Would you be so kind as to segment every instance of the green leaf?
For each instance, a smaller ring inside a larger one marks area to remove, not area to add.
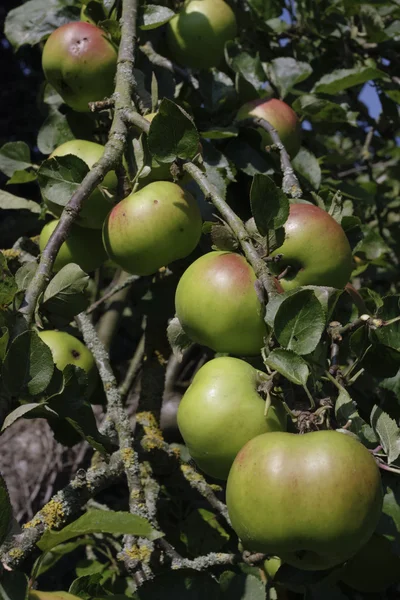
[[[256,174],[253,179],[250,194],[250,198],[251,210],[258,230],[263,237],[268,234],[269,229],[276,229],[284,225],[289,215],[289,203],[288,199],[281,189],[277,187],[272,179],[266,175]]]
[[[313,87],[312,92],[330,94],[335,95],[348,88],[364,84],[368,81],[385,78],[386,74],[382,71],[371,67],[360,66],[352,69],[338,69],[329,74],[323,76]]]
[[[3,362],[7,349],[7,347],[9,339],[9,331],[7,327],[0,327],[0,363]]]
[[[382,344],[399,351],[400,349],[400,321],[395,321],[394,323],[385,326],[374,331],[374,337]],[[400,297],[398,294],[393,296],[387,296],[383,298],[383,304],[379,309],[377,313],[377,317],[385,321],[389,321],[400,316]]]
[[[285,299],[279,307],[274,320],[274,332],[277,339],[282,346],[299,354],[302,355],[311,353],[316,347],[320,340],[325,328],[325,314],[319,301],[312,290],[300,290]]]
[[[339,426],[345,426],[350,419],[352,422],[349,430],[355,433],[360,432],[365,423],[361,418],[358,412],[357,406],[345,388],[338,384],[340,391],[335,403],[335,415],[338,422]]]
[[[164,6],[152,5],[151,4],[145,6],[143,10],[142,19],[139,26],[141,30],[151,30],[159,27],[163,25],[169,21],[173,17],[175,13],[170,9]]]
[[[174,354],[180,361],[183,356],[183,352],[192,345],[192,341],[187,335],[184,331],[178,318],[174,317],[168,324],[167,333],[169,343]]]
[[[43,342],[35,331],[26,331],[15,338],[11,344],[2,368],[2,378],[4,387],[9,394],[13,396],[17,396],[27,390],[31,395],[37,395],[43,392],[49,384],[53,373],[54,367],[53,358],[49,347]]]
[[[266,21],[280,16],[281,12],[281,3],[277,0],[247,0],[248,5],[250,6],[255,13],[255,15],[265,22]]]
[[[38,132],[37,143],[40,152],[46,155],[51,154],[57,147],[66,142],[75,139],[68,121],[67,115],[63,114],[55,107],[51,106],[50,112]]]
[[[88,297],[84,295],[90,280],[89,276],[76,264],[72,263],[62,268],[53,278],[46,289],[43,298],[42,308],[54,313],[64,316],[68,321],[76,315],[83,311],[87,306],[89,301]]]
[[[120,512],[91,509],[72,523],[63,528],[61,531],[55,531],[47,530],[40,539],[37,544],[41,551],[49,551],[57,545],[79,536],[97,533],[107,533],[117,535],[131,535],[143,537],[153,540],[160,538],[161,534],[155,530],[147,520],[142,517],[126,512],[120,511]]]
[[[306,117],[311,121],[317,123],[348,123],[354,126],[357,126],[356,118],[358,114],[350,111],[347,104],[338,104],[328,100],[324,100],[310,94],[306,94],[295,100],[292,106],[295,112]]]
[[[0,170],[11,178],[16,171],[28,169],[32,167],[30,152],[29,146],[24,142],[9,142],[0,147]]]
[[[40,205],[34,201],[28,200],[24,198],[18,197],[3,190],[0,190],[0,209],[9,210],[27,210],[33,213],[39,214],[41,211]]]
[[[170,163],[178,158],[183,159],[192,159],[199,152],[199,136],[194,123],[189,115],[180,107],[170,100],[163,98],[156,117],[152,120],[148,137],[148,143],[151,154],[157,161]]]
[[[250,83],[257,92],[263,92],[265,88],[266,75],[258,54],[254,58],[246,52],[242,51],[241,47],[234,41],[228,41],[225,49],[227,63],[233,71],[245,79],[249,83]]]
[[[45,160],[38,171],[38,179],[42,194],[44,199],[48,201],[64,207],[69,201],[76,190],[77,190],[86,174],[90,171],[85,162],[76,156],[72,155],[64,156]]]
[[[388,486],[384,497],[383,506],[382,512],[386,515],[390,517],[393,521],[398,532],[400,533],[400,503],[397,497],[393,490]]]
[[[36,403],[29,403],[27,404],[23,404],[19,406],[10,413],[6,417],[2,426],[1,431],[3,431],[10,426],[16,421],[20,418],[31,413],[34,413],[34,415],[31,414],[30,417],[45,417],[47,412],[50,414],[52,411],[46,406],[44,404]],[[57,413],[52,413],[54,417]]]
[[[0,547],[3,542],[7,536],[9,531],[12,518],[12,509],[10,500],[6,484],[4,478],[0,475]]]
[[[37,176],[36,172],[32,171],[20,170],[16,170],[13,174],[11,178],[7,181],[6,185],[19,184],[23,184],[32,182],[36,180]]]
[[[79,19],[79,11],[74,0],[31,0],[10,11],[7,15],[5,23],[5,34],[8,40],[14,48],[16,50],[25,44],[34,45],[39,43],[45,37],[58,27],[71,21]]]
[[[295,85],[307,79],[312,74],[313,70],[311,66],[307,63],[298,61],[290,57],[281,57],[272,60],[267,67],[267,72],[272,82],[277,88],[282,99],[285,98]]]
[[[25,291],[33,278],[36,272],[38,265],[35,260],[30,262],[24,263],[17,271],[15,275],[15,281],[18,287],[18,291]]]
[[[16,571],[10,571],[4,570],[1,575],[0,586],[0,596],[1,600],[26,600],[28,593],[28,577],[24,573]]]
[[[220,600],[219,587],[217,582],[208,573],[197,573],[193,571],[174,572],[170,572],[159,575],[152,580],[146,582],[136,591],[137,600],[205,600]]]
[[[318,190],[321,184],[321,169],[318,161],[314,154],[305,148],[303,146],[292,161],[292,165],[298,174],[302,176],[311,186],[314,190]]]
[[[266,597],[264,584],[260,580],[260,579],[251,574],[243,574],[237,574],[231,578],[227,586],[223,591],[221,600],[265,600]]]
[[[275,371],[277,371],[294,384],[305,386],[307,382],[310,373],[308,365],[303,358],[291,350],[281,349],[275,349],[270,353],[268,357],[264,359],[265,364]]]
[[[206,131],[201,131],[200,134],[202,138],[209,139],[224,139],[233,138],[238,136],[238,130],[235,126],[223,127],[214,126]]]
[[[377,404],[372,410],[370,419],[372,428],[379,438],[383,448],[388,457],[388,462],[391,463],[397,459],[400,455],[400,430],[395,420],[390,417],[388,413],[384,412]]]
[[[0,251],[0,306],[6,306],[12,302],[16,293],[18,289],[14,278],[8,268],[6,259]]]

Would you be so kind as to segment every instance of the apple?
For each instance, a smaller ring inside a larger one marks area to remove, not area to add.
[[[222,0],[186,0],[182,10],[169,21],[167,28],[167,43],[172,59],[184,66],[197,69],[206,69],[219,66],[223,59],[225,43],[236,36],[237,28],[235,14],[227,3]]]
[[[341,581],[350,587],[360,592],[371,593],[377,593],[382,592],[392,584],[400,582],[400,557],[395,554],[391,542],[385,537],[375,533],[365,545],[346,563],[340,576]]]
[[[285,232],[284,244],[274,251],[271,255],[283,254],[283,258],[278,263],[270,263],[270,270],[276,274],[282,273],[288,267],[287,273],[279,281],[285,291],[308,285],[327,286],[343,289],[348,282],[353,268],[352,253],[350,245],[343,229],[326,211],[314,205],[300,203],[290,205],[289,217],[284,226]]]
[[[107,37],[105,32],[91,23],[79,21],[68,23],[58,28],[50,35],[45,44],[42,57],[42,65],[45,77],[60,95],[65,103],[78,112],[89,112],[88,102],[100,101],[113,94],[114,88],[114,80],[117,63],[117,51]]]
[[[227,484],[227,505],[233,528],[247,550],[277,555],[285,562],[300,569],[309,570],[322,570],[331,568],[349,559],[365,545],[375,530],[381,515],[383,497],[379,469],[371,453],[358,441],[349,435],[334,431],[318,431],[301,435],[282,432],[273,432],[253,438],[238,453],[230,471]]]
[[[101,232],[97,230],[87,230],[73,225],[68,235],[67,239],[61,246],[53,265],[53,271],[58,272],[65,266],[70,263],[77,263],[83,271],[89,273],[99,267],[106,261],[108,257],[103,245]],[[58,224],[59,220],[53,220],[45,225],[40,233],[39,242],[39,246],[42,253],[51,235]]]
[[[69,364],[79,367],[86,372],[88,380],[88,397],[92,394],[98,382],[98,371],[92,354],[88,348],[79,340],[68,333],[54,330],[44,330],[37,333],[41,339],[50,349],[52,353],[54,362],[57,368],[62,371]]]
[[[189,255],[198,244],[202,230],[202,219],[197,203],[191,194],[172,182],[163,181],[151,183],[140,190],[131,194],[115,206],[109,214],[104,224],[103,233],[104,245],[109,256],[113,261],[127,272],[138,275],[149,275],[154,273],[160,268]]]
[[[80,600],[79,597],[64,591],[44,592],[36,590],[30,590],[29,595],[29,600]]]
[[[291,158],[295,157],[299,150],[301,145],[301,124],[296,114],[290,106],[281,100],[272,98],[267,100],[263,99],[258,99],[247,102],[240,108],[236,116],[236,121],[244,120],[250,117],[262,118],[266,120],[276,129],[281,141]],[[269,133],[261,128],[256,128],[261,136],[261,149],[263,150],[274,143]]]
[[[227,479],[230,468],[236,455],[246,442],[261,433],[286,430],[286,413],[281,404],[274,403],[269,408],[265,417],[265,402],[256,389],[266,379],[266,375],[257,370],[245,361],[230,357],[220,357],[210,361],[200,368],[183,397],[178,409],[178,427],[192,458],[205,473],[217,479]]]
[[[264,307],[257,295],[255,285],[257,279],[253,270],[244,257],[238,254],[224,251],[213,251],[199,258],[185,271],[178,284],[175,299],[176,314],[184,330],[193,341],[206,346],[217,352],[228,353],[236,355],[259,355],[264,343],[263,339],[267,332],[264,320]]]
[[[117,188],[117,177],[114,171],[109,171],[104,178],[101,186],[97,187],[85,201],[76,223],[82,227],[94,229],[101,229],[105,219],[113,205],[113,197]],[[49,159],[62,156],[73,155],[79,158],[86,163],[89,169],[100,160],[104,151],[104,146],[90,141],[74,139],[64,143],[54,150]],[[58,217],[61,215],[64,207],[57,204],[46,199],[46,204],[51,212]],[[106,192],[112,196],[109,197]],[[100,188],[104,188],[105,192]]]

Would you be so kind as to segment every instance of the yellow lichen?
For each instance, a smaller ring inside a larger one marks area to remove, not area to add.
[[[44,506],[41,512],[43,519],[46,524],[50,529],[55,528],[61,524],[65,515],[62,503],[55,500],[50,500],[50,502]]]
[[[121,451],[122,460],[127,467],[131,467],[134,465],[135,461],[135,457],[134,452],[132,448],[123,448]]]
[[[10,558],[17,559],[23,557],[23,551],[19,548],[12,548],[8,553],[10,557]]]
[[[33,528],[40,524],[41,522],[42,521],[38,518],[36,518],[26,523],[21,526],[25,529],[28,529]]]
[[[132,547],[125,550],[124,554],[132,560],[135,560],[146,563],[149,562],[151,555],[151,549],[146,546],[141,546],[133,545]]]

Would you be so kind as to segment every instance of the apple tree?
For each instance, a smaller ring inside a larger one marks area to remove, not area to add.
[[[0,153],[0,452],[0,597],[6,600],[201,600],[356,600],[362,598],[400,598],[400,232],[399,201],[400,125],[400,4],[396,1],[318,0],[39,0],[4,2],[4,76],[0,99],[5,114]],[[33,461],[34,437],[48,440],[39,460]]]

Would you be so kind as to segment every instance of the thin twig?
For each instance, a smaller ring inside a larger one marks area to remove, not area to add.
[[[90,314],[96,310],[101,304],[105,302],[111,298],[117,293],[128,287],[133,283],[139,279],[139,276],[133,275],[123,281],[118,283],[111,289],[99,299],[88,307],[85,312],[86,314]]]
[[[199,82],[190,72],[175,64],[165,57],[157,53],[152,46],[151,42],[147,42],[138,48],[144,54],[145,54],[151,63],[156,66],[164,69],[178,76],[185,81],[191,85],[196,90],[200,88]]]

